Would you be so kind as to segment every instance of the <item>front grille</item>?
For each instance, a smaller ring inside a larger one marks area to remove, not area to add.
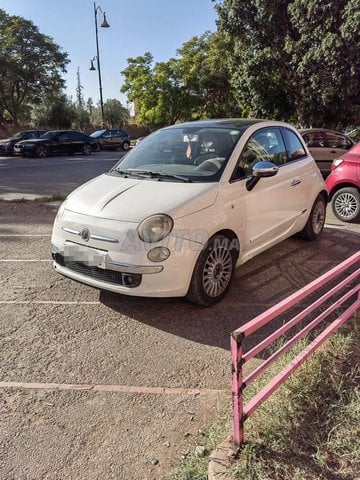
[[[125,286],[126,287],[133,288],[137,287],[141,284],[142,278],[142,274],[125,273],[106,269],[102,269],[94,266],[89,266],[80,262],[69,261],[64,256],[59,253],[53,254],[53,258],[57,264],[82,275],[93,278],[100,281],[112,284]]]

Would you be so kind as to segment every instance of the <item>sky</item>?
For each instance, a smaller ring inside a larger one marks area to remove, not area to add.
[[[97,17],[99,29],[99,46],[103,95],[104,101],[109,98],[117,98],[126,107],[126,96],[119,91],[123,80],[120,72],[127,67],[127,59],[141,55],[148,51],[152,53],[155,62],[164,61],[176,56],[176,51],[182,44],[196,35],[200,35],[206,31],[215,31],[217,15],[212,0],[97,0],[95,5],[105,12],[110,28],[99,28],[103,18],[99,9]],[[76,95],[77,78],[76,74],[79,66],[84,99],[91,97],[96,104],[99,99],[98,71],[89,71],[90,61],[96,54],[94,1],[88,0],[0,0],[0,7],[10,15],[19,15],[33,22],[41,33],[51,36],[56,44],[69,55],[71,62],[67,67],[66,82],[66,92],[75,99]]]

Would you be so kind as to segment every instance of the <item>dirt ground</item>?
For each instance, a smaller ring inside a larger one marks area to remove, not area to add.
[[[61,277],[53,272],[50,251],[51,228],[57,207],[36,202],[0,202],[0,480],[78,479],[157,480],[166,478],[171,470],[202,441],[201,432],[214,420],[218,402],[230,402],[230,365],[229,340],[231,331],[356,252],[360,244],[360,226],[338,225],[331,217],[320,241],[310,243],[291,239],[257,257],[238,269],[233,287],[224,301],[209,309],[198,308],[181,299],[135,299],[98,291]]]

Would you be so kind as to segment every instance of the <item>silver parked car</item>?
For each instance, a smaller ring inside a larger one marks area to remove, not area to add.
[[[320,128],[299,130],[311,154],[315,160],[323,176],[326,176],[330,173],[333,160],[344,154],[354,145],[354,141],[349,137],[341,133],[331,130]]]

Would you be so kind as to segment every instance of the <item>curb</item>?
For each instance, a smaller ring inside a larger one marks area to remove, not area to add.
[[[49,196],[45,195],[29,194],[13,193],[9,193],[7,194],[0,194],[0,201],[12,202],[23,201],[40,201],[40,202],[50,206],[59,207],[63,200],[50,200]],[[45,199],[49,199],[47,202]]]
[[[228,437],[218,446],[214,452],[212,452],[209,458],[208,471],[208,480],[227,480],[231,479],[231,475],[229,472],[232,466],[235,457],[234,453],[234,449],[231,437]]]
[[[8,201],[27,200],[33,201],[34,200],[38,200],[47,197],[44,195],[15,193],[9,193],[7,194],[1,194],[0,196],[0,200]]]

